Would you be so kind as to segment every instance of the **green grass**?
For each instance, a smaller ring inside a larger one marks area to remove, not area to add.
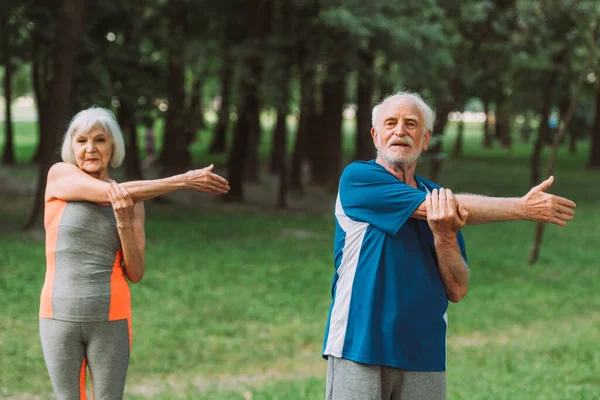
[[[141,284],[132,285],[134,342],[127,387],[130,399],[197,399],[310,400],[324,398],[326,362],[319,357],[330,298],[333,223],[331,212],[282,212],[213,205],[189,209],[147,204],[147,273]],[[565,228],[547,227],[539,263],[534,268],[525,264],[535,225],[521,221],[464,228],[472,279],[468,295],[460,304],[450,304],[448,350],[448,399],[488,399],[600,399],[600,295],[600,271],[596,248],[600,240],[600,223],[598,174],[583,170],[587,154],[583,141],[577,155],[560,154],[553,191],[577,201],[576,219]],[[52,391],[39,345],[37,311],[44,270],[43,235],[38,232],[16,231],[26,218],[30,196],[10,196],[2,192],[0,196],[0,296],[0,398],[33,393],[47,399]],[[529,189],[528,145],[516,143],[511,156],[498,149],[480,150],[480,129],[474,125],[468,129],[463,157],[446,161],[439,182],[457,191],[519,197]],[[18,174],[25,166],[0,172],[0,177]],[[449,126],[446,149],[453,145],[453,125]],[[328,198],[322,209],[329,209],[333,198]],[[198,150],[197,160],[205,156]]]

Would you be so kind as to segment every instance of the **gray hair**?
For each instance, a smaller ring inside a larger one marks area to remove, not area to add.
[[[111,136],[113,144],[112,154],[110,162],[110,167],[117,168],[122,164],[125,156],[125,144],[122,132],[113,113],[110,110],[96,106],[83,110],[76,114],[71,121],[67,130],[64,136],[61,151],[62,161],[77,165],[75,156],[72,147],[72,139],[76,133],[87,133],[94,129],[100,128],[107,134]]]
[[[420,110],[423,116],[425,129],[432,132],[435,117],[434,119],[434,114],[432,110],[425,102],[419,94],[407,91],[400,91],[396,93],[388,96],[373,108],[372,113],[372,127],[376,128],[379,116],[379,112],[383,104],[392,100],[408,100],[417,106]]]

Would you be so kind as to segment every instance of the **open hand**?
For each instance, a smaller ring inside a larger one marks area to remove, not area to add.
[[[526,219],[533,222],[550,223],[561,226],[565,226],[567,221],[572,220],[574,215],[574,209],[577,205],[571,200],[550,194],[544,192],[550,187],[554,181],[554,177],[552,176],[537,186],[533,187],[526,195],[521,198]]]
[[[134,207],[135,203],[127,189],[113,181],[108,188],[108,196],[113,208],[118,228],[129,228],[133,226],[134,212]]]
[[[212,164],[204,169],[191,170],[184,174],[186,185],[189,189],[193,189],[202,192],[224,194],[228,193],[230,188],[227,180],[218,175],[213,173],[214,165]]]
[[[435,188],[431,193],[427,195],[425,202],[427,211],[427,220],[430,228],[434,235],[455,235],[466,223],[469,217],[469,213],[465,207],[461,205],[457,207],[457,202],[451,190],[443,188],[439,190]]]

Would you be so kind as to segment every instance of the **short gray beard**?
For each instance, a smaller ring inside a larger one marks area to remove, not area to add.
[[[399,166],[412,163],[416,161],[417,161],[421,154],[421,150],[415,155],[414,156],[407,159],[405,158],[401,160],[392,157],[388,157],[386,153],[381,151],[378,147],[377,149],[377,153],[378,157],[380,157],[388,164],[392,166]]]

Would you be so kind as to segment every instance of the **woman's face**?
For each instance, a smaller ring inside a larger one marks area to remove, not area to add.
[[[95,174],[102,173],[108,170],[109,165],[112,155],[113,144],[112,137],[101,128],[95,128],[90,131],[85,133],[79,133],[75,134],[72,140],[72,147],[78,167],[85,172],[91,174]]]

